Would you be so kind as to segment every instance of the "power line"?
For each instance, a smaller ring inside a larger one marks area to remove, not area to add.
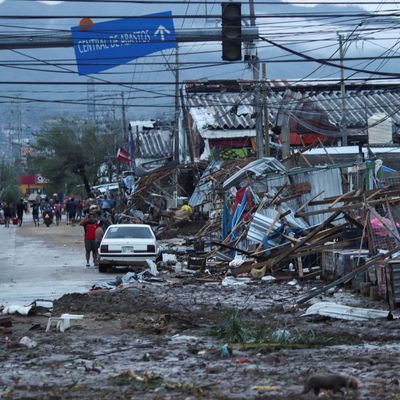
[[[187,4],[187,0],[168,0],[164,1],[160,0],[64,0],[63,3],[111,3],[134,4]],[[321,5],[321,1],[299,1],[287,3],[279,1],[266,1],[260,0],[255,2],[256,5],[285,5],[290,6],[307,5],[305,6],[314,5]],[[369,2],[365,1],[360,1],[344,2],[324,1],[323,5],[340,5],[344,6],[355,5],[382,5],[382,0],[380,1],[373,1]],[[214,1],[200,0],[190,0],[192,5],[199,4],[210,5],[214,4]],[[384,5],[397,5],[399,1],[385,1]],[[28,2],[37,2],[37,0],[15,0],[13,1]],[[47,0],[47,2],[59,2],[59,0]]]
[[[260,37],[260,39],[271,44],[272,44],[281,49],[305,59],[337,68],[342,68],[348,70],[357,72],[390,77],[400,77],[399,73],[390,72],[374,71],[362,69],[346,66],[342,66],[333,63],[328,60],[323,60],[312,57],[277,43],[269,39],[263,38],[265,37]]]
[[[371,18],[394,17],[398,17],[400,13],[398,9],[391,9],[384,12],[373,14],[366,12],[329,12],[285,13],[281,12],[279,13],[257,14],[255,18],[265,18],[269,19],[278,18],[307,18],[324,17],[328,18],[337,17],[367,17]],[[0,19],[27,20],[54,19],[81,19],[83,15],[10,15],[0,15]],[[148,15],[139,16],[119,15],[92,15],[91,19],[153,19],[154,15],[150,14]],[[194,15],[177,14],[172,16],[175,19],[184,19],[188,18],[199,19],[209,18],[211,15]],[[242,14],[242,20],[248,20],[251,16],[247,14]],[[158,18],[170,19],[170,16],[159,16]],[[221,18],[221,14],[216,14],[212,17]]]

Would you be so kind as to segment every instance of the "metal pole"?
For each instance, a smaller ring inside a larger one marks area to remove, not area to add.
[[[281,128],[282,148],[282,159],[287,159],[290,155],[290,129],[289,122],[290,120],[288,112],[285,109],[284,112],[282,124]]]
[[[179,85],[179,48],[177,45],[175,53],[175,107],[174,130],[174,157],[175,161],[180,162],[179,143],[179,122],[180,108]]]
[[[124,92],[121,92],[121,101],[122,119],[122,125],[123,133],[122,137],[125,139],[127,137],[127,133],[126,114],[126,110],[124,96]]]
[[[262,69],[263,91],[263,107],[264,127],[265,149],[265,154],[268,158],[270,156],[269,129],[269,116],[267,90],[266,64],[264,62],[262,65]]]
[[[48,33],[28,32],[21,34],[16,33],[11,35],[0,36],[0,50],[39,48],[54,48],[73,47],[72,37],[70,32],[56,32],[51,34],[50,37]],[[203,29],[194,29],[176,30],[176,42],[195,42],[218,41],[222,40],[222,28],[207,28],[207,30]],[[258,29],[255,25],[251,27],[242,27],[242,41],[248,41],[255,40],[259,37]]]
[[[255,55],[251,61],[251,65],[253,73],[254,96],[254,100],[256,115],[256,138],[257,158],[259,159],[264,156],[263,136],[263,116],[260,96],[261,98],[259,79],[259,67],[260,65],[257,53],[257,50]],[[250,26],[255,27],[256,25],[256,21],[254,5],[254,0],[249,0],[250,22]]]
[[[342,135],[342,146],[347,146],[347,140],[346,113],[346,105],[345,101],[346,93],[344,75],[344,58],[343,39],[343,35],[339,34],[338,35],[339,42],[340,62],[341,67],[340,72],[340,78],[341,82],[340,86],[341,92],[341,115],[340,128]]]

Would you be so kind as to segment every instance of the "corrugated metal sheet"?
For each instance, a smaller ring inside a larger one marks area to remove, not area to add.
[[[262,243],[263,239],[267,232],[269,232],[269,237],[274,231],[278,231],[282,226],[281,222],[277,221],[275,224],[273,223],[275,219],[279,213],[276,209],[268,208],[270,209],[264,209],[254,214],[252,222],[251,222],[247,236],[247,239],[251,240],[258,243]],[[287,223],[292,227],[296,228],[305,229],[309,228],[309,225],[304,222],[301,218],[295,218],[292,212],[285,217]],[[281,204],[280,209],[281,212],[284,212],[289,209],[285,204]],[[280,243],[276,240],[270,240],[271,247]]]
[[[339,319],[360,321],[364,321],[372,319],[386,319],[389,313],[387,310],[365,309],[363,308],[346,306],[344,305],[331,302],[318,302],[309,307],[306,311],[302,316],[316,315],[320,315]]]
[[[139,133],[140,153],[141,158],[148,159],[165,157],[169,157],[172,155],[173,147],[173,139],[172,132],[165,130],[160,130],[145,130]]]
[[[252,222],[251,222],[247,236],[248,239],[258,243],[262,243],[264,237],[268,231],[272,232],[281,228],[282,224],[278,221],[274,225],[273,224],[275,218],[279,214],[277,210],[271,209],[265,209],[254,214]],[[278,244],[273,242],[270,244]]]
[[[299,184],[297,183],[309,182],[311,187],[310,193],[304,194],[301,196],[300,201],[302,205],[322,191],[321,198],[332,197],[343,194],[341,173],[340,168],[335,168],[333,169],[328,169],[316,170],[297,174],[292,176],[294,183]],[[312,226],[320,224],[328,218],[331,214],[321,214],[308,217],[308,221]],[[305,211],[312,211],[326,208],[325,204],[318,206],[308,206]],[[339,202],[337,206],[342,205]]]
[[[248,87],[247,91],[237,92],[187,92],[185,99],[186,105],[200,133],[210,130],[222,131],[226,130],[225,135],[229,138],[229,130],[240,129],[255,129],[254,94]],[[358,86],[354,85],[346,89],[346,124],[349,129],[365,127],[368,118],[377,113],[383,113],[390,116],[400,131],[400,113],[398,108],[400,103],[400,85],[397,83],[392,85],[372,85],[362,84]],[[341,104],[340,87],[325,84],[317,85],[296,85],[292,83],[290,87],[291,93],[290,100],[285,100],[286,105],[292,110],[300,107],[305,101],[313,105],[313,109],[319,109],[325,112],[328,120],[332,126],[340,127],[341,118]],[[275,126],[279,110],[282,106],[286,87],[277,87],[271,86],[267,96],[269,107],[269,119],[271,127]]]
[[[251,175],[252,176],[258,177],[272,173],[286,173],[286,169],[283,164],[276,159],[272,157],[264,157],[248,164],[248,165],[241,169],[229,178],[223,183],[223,189],[228,189],[236,184],[242,180],[247,176]]]
[[[223,160],[213,160],[208,166],[202,175],[199,183],[196,187],[190,199],[189,200],[188,204],[192,207],[198,206],[204,203],[211,194],[213,183],[211,180],[207,180],[212,173],[220,169],[223,163]]]

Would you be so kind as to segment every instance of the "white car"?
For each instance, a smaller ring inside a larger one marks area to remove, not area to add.
[[[156,261],[160,255],[160,249],[153,231],[149,225],[141,224],[116,224],[108,227],[101,242],[99,249],[99,272],[106,272],[109,267],[120,266],[147,265],[146,259]]]

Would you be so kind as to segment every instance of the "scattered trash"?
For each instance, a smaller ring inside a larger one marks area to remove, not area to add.
[[[302,316],[319,315],[334,318],[348,320],[363,321],[371,319],[387,319],[390,311],[385,311],[379,310],[354,307],[347,306],[331,302],[318,302],[309,307],[306,311]]]
[[[37,299],[30,304],[32,307],[30,314],[40,315],[45,316],[50,316],[53,308],[53,302],[54,301],[50,300]]]
[[[17,314],[24,315],[24,316],[28,315],[31,309],[32,309],[32,305],[28,306],[12,305],[8,306],[5,306],[2,312],[4,314]]]
[[[51,328],[51,327],[55,322],[56,324],[56,329],[62,332],[70,328],[70,321],[73,320],[80,320],[84,318],[84,315],[64,314],[63,314],[59,317],[50,317],[47,324],[46,331],[47,333]]]
[[[261,280],[262,281],[268,282],[272,282],[276,280],[276,278],[270,275],[266,275],[262,277]]]
[[[157,267],[154,261],[150,260],[151,259],[146,259],[147,264],[149,268],[148,270],[150,273],[150,274],[154,276],[154,277],[158,275],[159,273],[157,269]]]
[[[240,359],[235,359],[233,362],[236,364],[240,364],[251,363],[253,362],[249,359],[247,358],[238,358]]]
[[[175,270],[175,273],[179,273],[182,272],[182,263],[180,262],[176,262],[174,270]]]
[[[242,255],[236,255],[234,259],[233,260],[229,262],[229,266],[232,267],[238,267],[243,264],[246,260],[246,257]]]
[[[92,286],[91,290],[102,290],[100,289],[112,290],[118,288],[122,288],[128,286],[133,283],[138,282],[163,282],[163,279],[157,278],[156,277],[159,273],[157,269],[156,264],[150,260],[146,260],[148,261],[149,268],[139,273],[127,272],[125,275],[116,277],[115,279],[110,281],[97,283]]]
[[[221,357],[223,358],[227,358],[232,356],[232,349],[228,344],[224,344],[221,348]]]
[[[33,348],[37,347],[37,342],[33,340],[26,336],[23,336],[19,342],[19,343],[30,349]]]
[[[254,388],[257,390],[269,391],[273,391],[277,389],[277,386],[269,385],[256,385]]]
[[[249,278],[236,278],[229,276],[228,276],[224,278],[222,282],[222,286],[233,286],[244,285],[250,282],[252,280]]]
[[[177,259],[176,254],[162,253],[162,261],[163,263],[167,263],[169,265],[175,265],[177,261]]]

